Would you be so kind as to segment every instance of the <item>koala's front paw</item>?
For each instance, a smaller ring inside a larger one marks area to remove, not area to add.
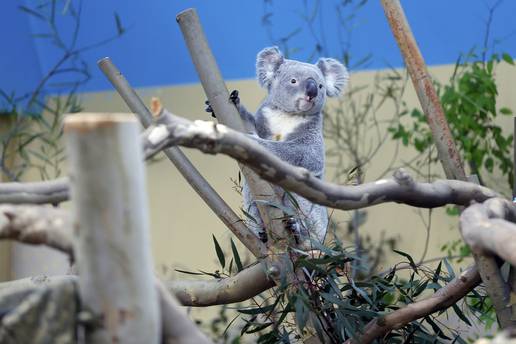
[[[210,103],[209,100],[206,100],[205,103],[206,106],[205,111],[212,114],[210,115],[214,118],[216,118],[215,112],[214,112],[213,108],[212,108]]]
[[[293,217],[289,217],[285,219],[284,218],[283,222],[285,229],[292,234],[295,240],[296,244],[299,244],[300,226],[297,220]]]
[[[268,236],[264,229],[263,231],[258,232],[259,238],[263,243],[267,243],[268,239]]]
[[[236,105],[238,105],[240,104],[239,91],[237,90],[233,90],[231,93],[229,98],[231,102],[232,102]]]

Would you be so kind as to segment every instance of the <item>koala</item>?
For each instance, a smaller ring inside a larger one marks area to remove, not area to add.
[[[267,89],[267,95],[255,114],[248,112],[239,100],[237,90],[231,94],[231,99],[237,106],[248,133],[252,138],[283,160],[293,165],[306,168],[318,178],[323,178],[325,166],[325,151],[323,137],[323,116],[322,111],[326,98],[340,95],[346,86],[349,78],[346,68],[337,60],[330,58],[321,58],[314,64],[285,59],[277,47],[268,47],[257,54],[256,69],[259,85]],[[289,209],[285,222],[287,229],[302,237],[303,241],[310,240],[324,241],[328,223],[327,208],[313,203],[294,193],[289,194],[279,187],[274,187],[282,202],[283,209]],[[245,181],[243,187],[244,208],[258,223],[248,223],[255,233],[265,242],[266,237],[256,205],[252,198]]]

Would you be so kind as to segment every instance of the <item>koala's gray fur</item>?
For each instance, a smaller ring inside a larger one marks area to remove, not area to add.
[[[336,60],[329,58],[321,58],[314,64],[285,59],[277,47],[270,47],[261,51],[257,56],[256,68],[259,84],[268,90],[268,95],[254,115],[245,110],[239,103],[239,111],[250,135],[262,145],[285,161],[293,165],[306,168],[319,178],[324,176],[325,154],[323,135],[323,117],[322,110],[327,96],[331,97],[340,95],[348,82],[348,74],[346,68]],[[312,203],[296,194],[292,194],[299,205],[298,210],[283,189],[277,188],[278,195],[282,198],[283,206],[292,209],[302,235],[323,242],[327,230],[328,220],[326,208]],[[255,220],[260,221],[259,213],[245,182],[243,187],[244,201],[244,208]],[[253,230],[258,234],[263,230],[261,221]]]

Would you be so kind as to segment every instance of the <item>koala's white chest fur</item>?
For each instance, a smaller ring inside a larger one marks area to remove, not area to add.
[[[267,121],[269,128],[271,132],[272,139],[278,141],[284,141],[289,134],[295,131],[296,128],[301,124],[305,123],[308,120],[303,116],[292,115],[276,109],[272,109],[268,107],[262,109],[263,115]]]

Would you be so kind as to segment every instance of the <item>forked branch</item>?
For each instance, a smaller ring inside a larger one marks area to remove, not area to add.
[[[198,121],[192,122],[180,117],[172,116],[173,120],[166,125],[162,124],[148,129],[145,134],[144,143],[144,149],[147,156],[151,155],[170,145],[179,145],[198,149],[206,153],[215,154],[221,153],[229,156],[248,166],[263,178],[288,190],[296,193],[315,203],[334,208],[347,210],[363,208],[382,203],[389,202],[403,203],[411,206],[429,208],[439,207],[447,204],[468,205],[472,201],[482,202],[499,194],[487,188],[471,183],[454,180],[438,180],[432,183],[420,183],[415,181],[403,170],[396,171],[392,179],[384,179],[355,186],[344,186],[326,182],[319,179],[305,169],[288,164],[263,147],[254,139],[249,136],[237,132],[225,126],[206,121]]]

